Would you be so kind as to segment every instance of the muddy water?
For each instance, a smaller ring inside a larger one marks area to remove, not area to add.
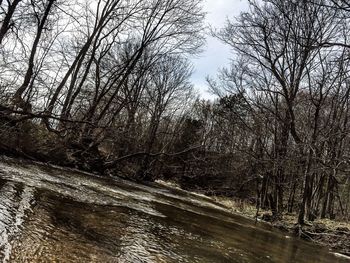
[[[335,256],[333,252],[301,240],[287,237],[285,233],[278,232],[263,224],[254,225],[250,220],[230,214],[223,208],[205,197],[194,195],[182,191],[155,185],[149,186],[139,185],[121,180],[109,180],[74,171],[52,168],[5,159],[0,159],[0,259],[4,262],[126,262],[134,263],[163,262],[175,263],[188,262],[209,263],[222,262],[269,262],[336,263],[349,262],[347,259]]]

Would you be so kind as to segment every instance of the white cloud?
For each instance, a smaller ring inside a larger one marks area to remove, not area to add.
[[[207,99],[211,97],[207,92],[208,88],[205,79],[206,75],[215,76],[219,68],[226,66],[229,62],[229,60],[232,55],[229,48],[218,40],[212,37],[208,36],[207,40],[207,44],[204,49],[204,51],[199,57],[192,60],[194,65],[194,73],[192,77],[192,81],[197,89],[199,90],[203,98]],[[206,19],[206,23],[215,28],[222,28],[225,24],[226,18],[233,19],[240,14],[241,11],[247,10],[248,4],[248,0],[204,0],[204,10],[207,14]]]

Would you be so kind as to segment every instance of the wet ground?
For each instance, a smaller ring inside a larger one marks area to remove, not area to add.
[[[163,262],[171,263],[192,262],[204,263],[227,262],[238,262],[267,263],[271,262],[296,263],[341,263],[350,261],[326,249],[296,238],[292,238],[262,223],[255,224],[249,219],[227,212],[224,208],[205,197],[157,185],[140,185],[119,179],[113,180],[65,169],[55,168],[8,159],[0,159],[0,259],[4,262],[126,262],[134,263]]]

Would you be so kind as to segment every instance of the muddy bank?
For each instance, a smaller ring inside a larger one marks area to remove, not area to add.
[[[304,239],[326,247],[333,250],[339,251],[350,259],[350,223],[348,222],[335,221],[327,219],[318,219],[312,222],[308,221],[302,226],[297,225],[297,214],[290,214],[286,213],[282,215],[282,218],[278,220],[274,220],[270,211],[260,211],[257,216],[257,220],[266,222],[279,229],[287,232],[294,236],[298,236]],[[235,200],[231,198],[221,197],[211,197],[218,203],[222,204],[233,212],[240,214],[255,220],[257,215],[255,206],[244,201],[240,200]]]
[[[309,241],[338,252],[340,257],[344,255],[346,257],[350,260],[350,223],[348,222],[337,221],[326,219],[318,219],[312,222],[308,220],[303,226],[297,225],[297,213],[291,214],[286,213],[282,215],[281,219],[277,220],[273,219],[271,211],[260,210],[258,214],[255,205],[243,200],[236,198],[217,196],[210,196],[211,199],[229,209],[232,213],[239,214],[243,216],[259,222],[264,222],[276,228],[286,232],[295,237],[300,237],[305,240]],[[173,182],[165,182],[158,179],[158,183],[170,187],[182,189],[179,185]]]

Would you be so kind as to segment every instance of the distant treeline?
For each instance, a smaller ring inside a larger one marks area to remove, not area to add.
[[[217,99],[211,102],[198,99],[190,81],[192,66],[187,58],[199,52],[205,40],[204,14],[201,9],[202,0],[103,0],[92,2],[81,0],[0,1],[0,148],[7,153],[139,180],[154,180],[159,178],[178,181],[184,188],[201,190],[209,194],[218,194],[250,199],[260,208],[271,209],[276,219],[284,212],[298,212],[300,223],[320,217],[334,219],[349,219],[350,209],[350,113],[350,45],[349,38],[350,3],[346,0],[287,1],[283,0],[250,1],[248,11],[229,21],[223,29],[208,32],[232,48],[232,63],[215,77],[207,77],[208,86]]]

